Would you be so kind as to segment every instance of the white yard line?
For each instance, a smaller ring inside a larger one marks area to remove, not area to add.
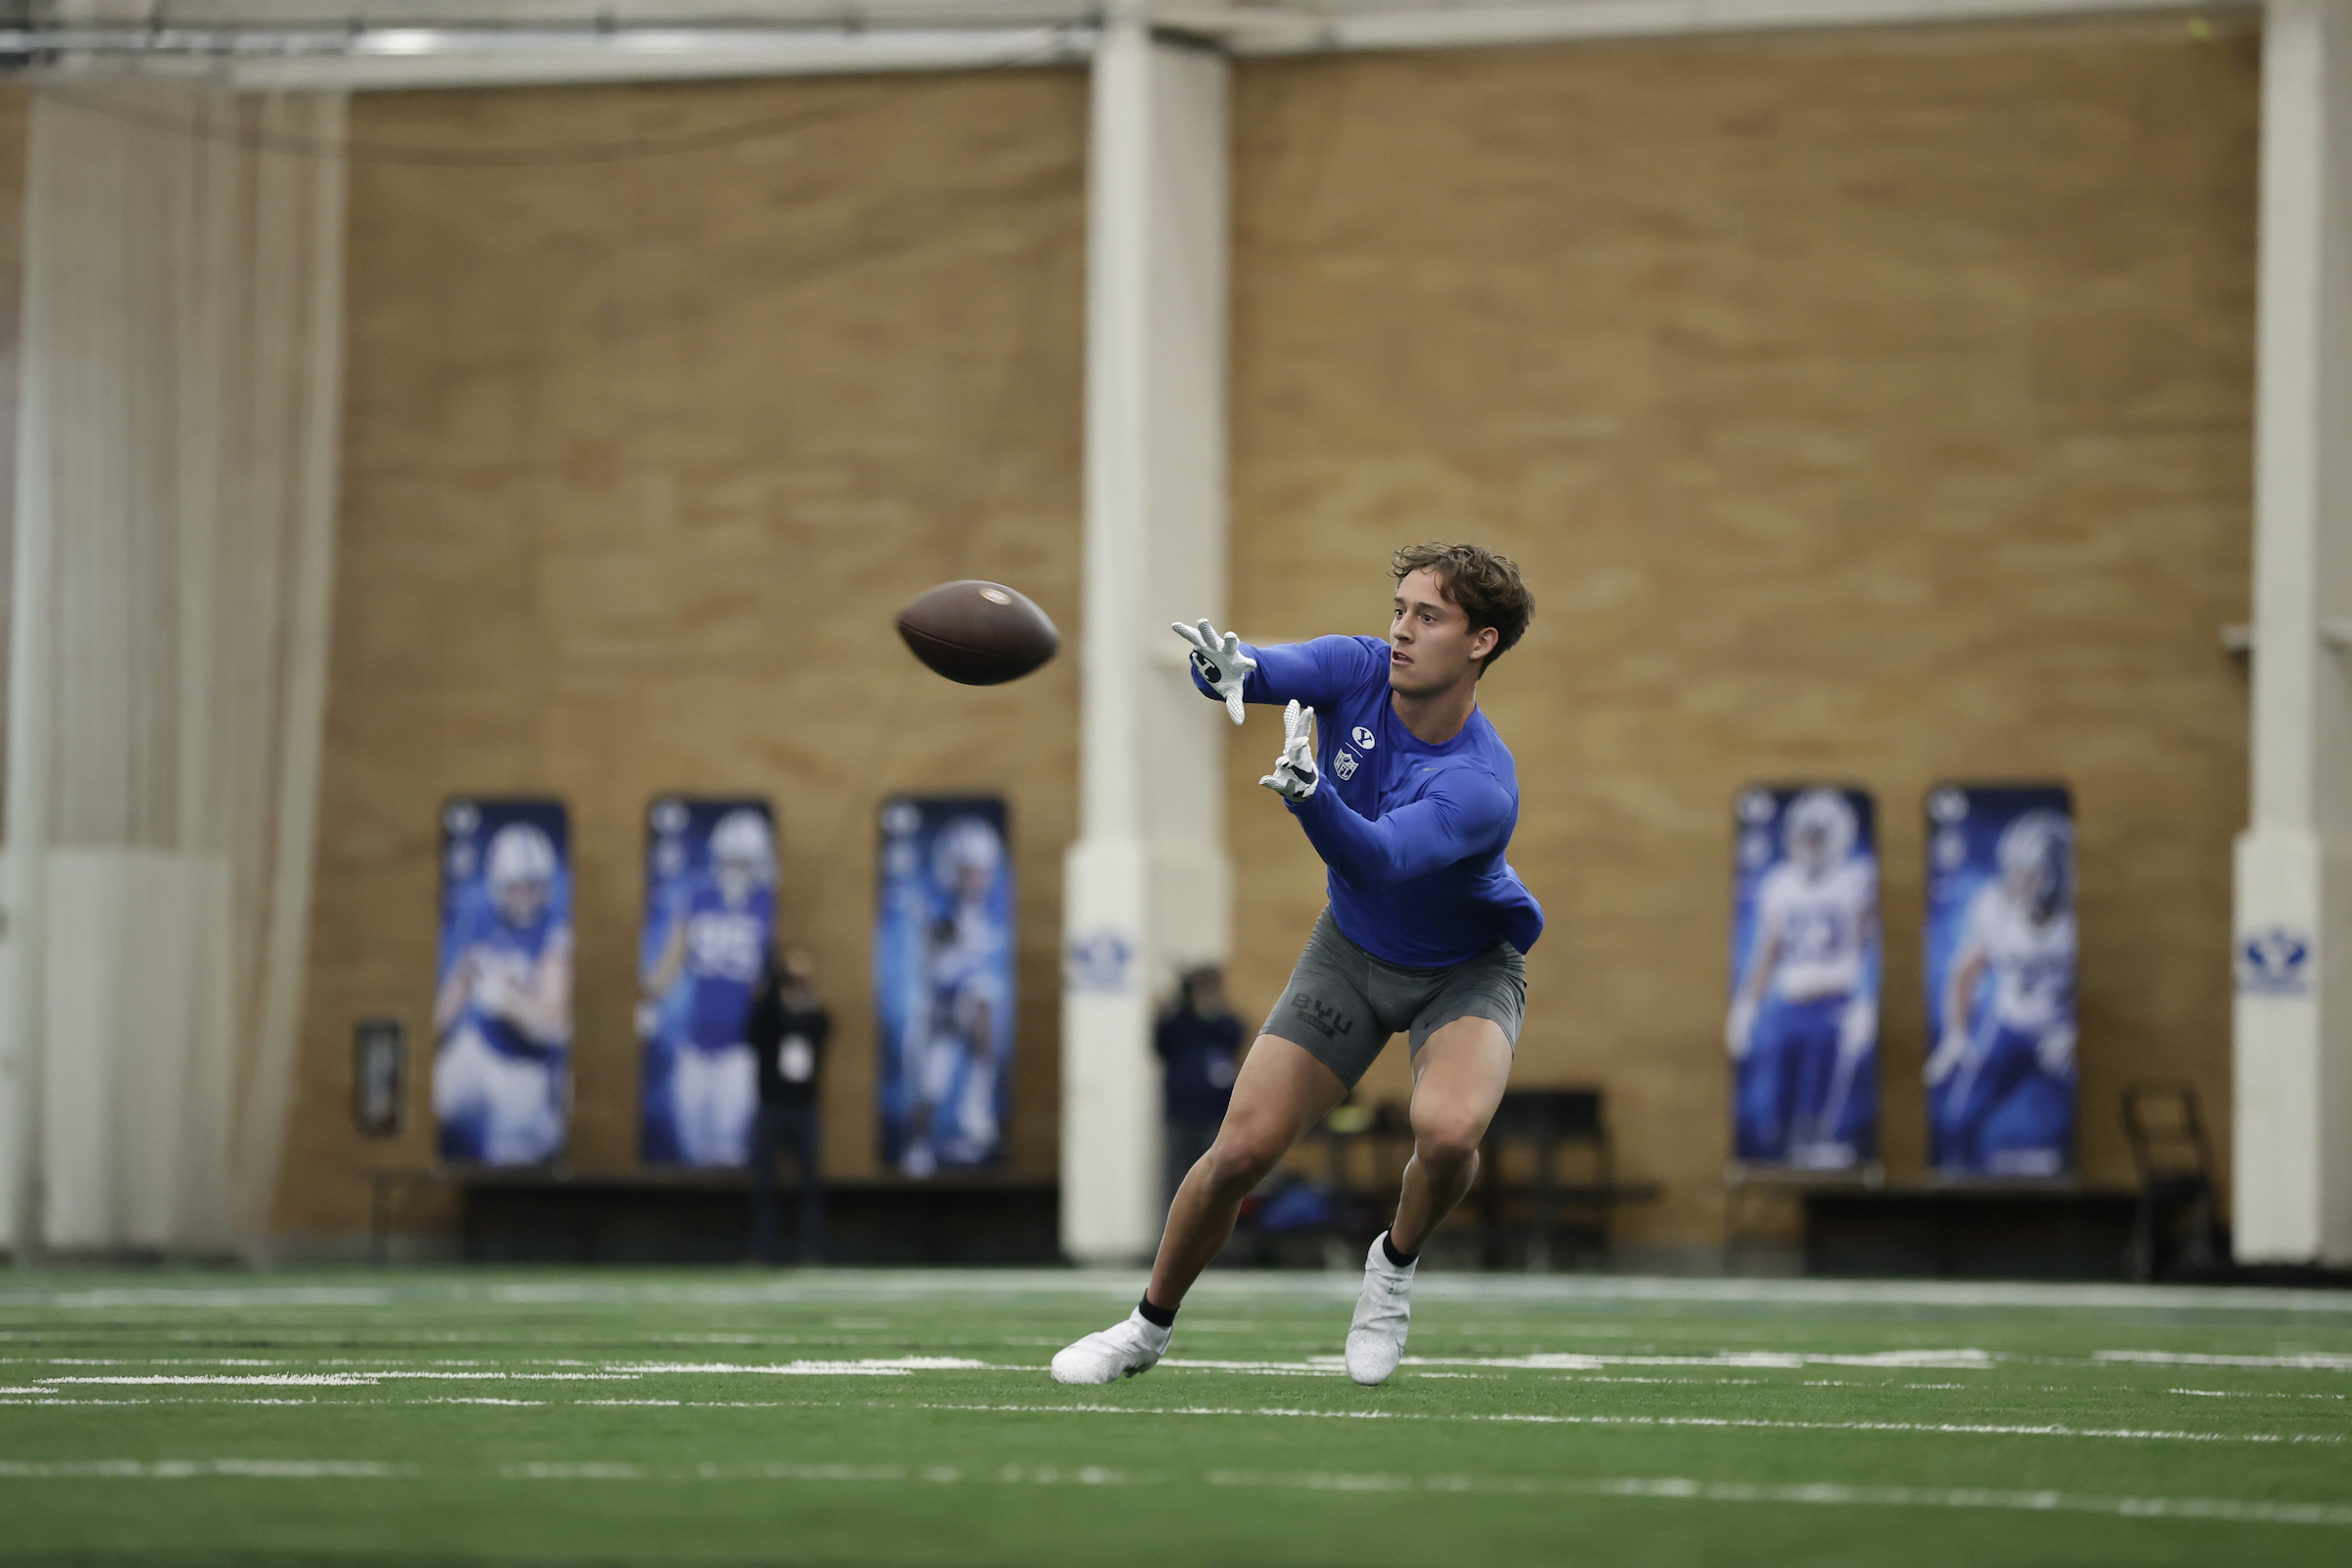
[[[2100,1350],[2092,1353],[2093,1363],[2259,1369],[2352,1371],[2352,1355],[2310,1352],[2272,1355],[2197,1353],[2145,1350]]]
[[[2352,1527],[2352,1504],[2230,1498],[2107,1495],[2060,1492],[1891,1487],[1820,1482],[1790,1485],[1698,1480],[1685,1477],[1583,1478],[1363,1472],[1259,1472],[1222,1468],[1198,1478],[1205,1487],[1316,1493],[1537,1495],[1744,1504],[2083,1513],[2123,1518]],[[958,1466],[854,1465],[706,1461],[689,1467],[651,1467],[627,1460],[562,1460],[501,1465],[498,1476],[513,1481],[681,1481],[871,1485],[962,1484],[1115,1486],[1165,1485],[1171,1477],[1092,1466],[1004,1466],[970,1471]],[[416,1479],[426,1474],[416,1466],[368,1460],[204,1459],[0,1461],[0,1482],[235,1479],[288,1480]]]
[[[1991,1370],[2007,1358],[1977,1348],[1875,1352],[1789,1352],[1732,1350],[1688,1355],[1543,1352],[1506,1356],[1405,1356],[1400,1364],[1407,1367],[1466,1367],[1551,1371],[1595,1371],[1617,1366],[1744,1370],[1801,1370],[1819,1365],[1896,1370]],[[1296,1360],[1164,1358],[1159,1364],[1176,1368],[1259,1372],[1335,1373],[1345,1370],[1343,1356],[1326,1354]]]
[[[925,1409],[1031,1413],[1426,1421],[1604,1427],[1871,1432],[1970,1436],[1986,1435],[2259,1445],[2339,1445],[2347,1441],[2343,1434],[2247,1433],[2146,1429],[2080,1428],[2058,1424],[2025,1425],[1945,1422],[1810,1421],[1723,1417],[1624,1415],[1409,1412],[1376,1409],[1341,1410],[1266,1407],[961,1404],[927,1402],[912,1407]]]
[[[418,1476],[416,1466],[369,1461],[218,1458],[195,1460],[73,1460],[20,1461],[0,1460],[0,1480],[178,1480],[222,1477],[266,1479],[393,1479]]]
[[[994,1368],[992,1363],[957,1357],[903,1356],[853,1360],[803,1360],[775,1363],[649,1362],[616,1364],[590,1371],[523,1372],[360,1367],[325,1372],[101,1374],[78,1374],[42,1378],[39,1389],[0,1390],[0,1394],[48,1392],[53,1386],[121,1386],[333,1387],[368,1388],[394,1381],[497,1382],[597,1382],[635,1381],[652,1375],[714,1375],[907,1377],[918,1371],[1035,1370],[1030,1368]]]
[[[1202,1478],[1207,1485],[1338,1492],[1417,1492],[1573,1495],[1691,1501],[2089,1513],[2131,1518],[2189,1519],[2352,1527],[2352,1505],[2190,1497],[2133,1497],[2062,1493],[1858,1486],[1834,1483],[1776,1485],[1696,1481],[1689,1478],[1560,1479],[1327,1473],[1264,1474],[1243,1471],[1215,1471]]]
[[[648,1374],[874,1375],[903,1375],[918,1371],[1003,1369],[982,1361],[961,1357],[903,1356],[850,1360],[809,1360],[775,1363],[621,1362],[611,1365],[611,1372],[631,1376]]]

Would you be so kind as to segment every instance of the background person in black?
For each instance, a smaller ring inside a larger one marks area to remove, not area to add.
[[[1231,1011],[1224,995],[1222,970],[1212,965],[1192,969],[1182,979],[1174,1003],[1157,1020],[1154,1047],[1164,1065],[1164,1102],[1167,1193],[1171,1200],[1183,1178],[1212,1145],[1230,1102],[1244,1035],[1241,1022]]]
[[[759,1107],[753,1139],[754,1211],[753,1253],[760,1262],[781,1263],[778,1156],[788,1150],[795,1160],[800,1192],[797,1259],[802,1262],[821,1261],[823,1211],[817,1088],[821,1060],[832,1020],[813,991],[811,959],[806,950],[797,947],[770,954],[754,996],[744,1033],[758,1063]]]

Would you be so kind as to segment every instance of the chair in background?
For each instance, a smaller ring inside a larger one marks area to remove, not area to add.
[[[2133,1273],[2140,1280],[2192,1278],[2211,1273],[2228,1261],[2230,1242],[2219,1218],[2213,1177],[2213,1158],[2196,1093],[2189,1085],[2172,1081],[2141,1081],[2127,1086],[2122,1095],[2123,1118],[2140,1189],[2133,1251]]]
[[[1555,1245],[1565,1240],[1569,1258],[1605,1259],[1612,1247],[1614,1212],[1626,1203],[1655,1200],[1663,1193],[1660,1184],[1617,1182],[1602,1091],[1587,1088],[1519,1090],[1505,1093],[1490,1125],[1482,1151],[1481,1172],[1472,1193],[1486,1267],[1506,1267],[1515,1241],[1522,1264],[1533,1273],[1552,1267]],[[1586,1167],[1579,1179],[1562,1177],[1563,1150],[1579,1152]]]

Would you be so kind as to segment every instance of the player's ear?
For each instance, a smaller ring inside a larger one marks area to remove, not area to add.
[[[1491,626],[1474,629],[1470,645],[1470,652],[1473,659],[1483,660],[1493,653],[1499,641],[1499,629]]]

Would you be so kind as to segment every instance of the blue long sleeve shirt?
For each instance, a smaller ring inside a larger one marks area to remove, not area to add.
[[[1246,702],[1277,705],[1296,700],[1316,710],[1319,786],[1312,798],[1289,806],[1325,863],[1331,910],[1342,934],[1376,956],[1396,964],[1424,967],[1456,964],[1504,941],[1524,955],[1544,929],[1541,906],[1503,857],[1519,810],[1515,762],[1484,712],[1475,710],[1461,732],[1439,746],[1420,741],[1396,716],[1389,700],[1389,647],[1376,637],[1326,636],[1303,644],[1244,648],[1258,663],[1244,688]],[[1194,681],[1204,694],[1214,695],[1196,667]]]

